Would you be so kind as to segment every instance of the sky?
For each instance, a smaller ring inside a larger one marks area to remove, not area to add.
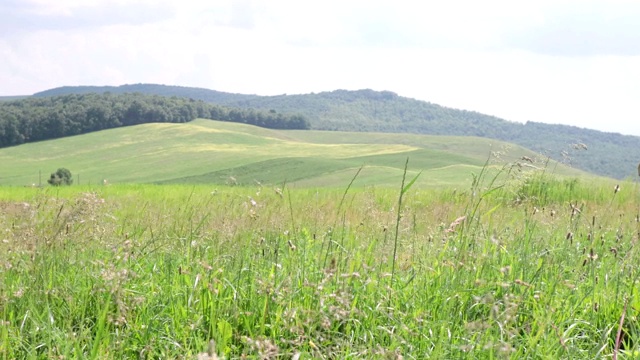
[[[65,85],[114,85],[146,83],[200,87],[227,92],[264,95],[299,94],[346,89],[389,90],[400,95],[455,108],[475,111],[518,122],[532,121],[567,125],[640,136],[640,0],[546,0],[530,1],[496,0],[450,0],[446,1],[370,0],[220,0],[210,1],[128,0],[0,0],[0,96],[25,95]]]

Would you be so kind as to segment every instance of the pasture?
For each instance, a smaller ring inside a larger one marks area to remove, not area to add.
[[[178,359],[417,359],[514,358],[549,359],[634,358],[639,348],[638,244],[640,200],[636,183],[624,182],[616,192],[610,183],[561,178],[538,172],[519,172],[513,164],[495,170],[484,160],[470,167],[458,188],[417,186],[436,177],[425,170],[414,184],[413,160],[404,181],[402,165],[393,165],[393,153],[412,150],[415,144],[405,144],[388,152],[386,161],[401,170],[385,179],[395,187],[371,185],[382,173],[364,176],[346,168],[323,177],[327,184],[343,184],[327,188],[257,184],[241,186],[172,184],[87,185],[53,188],[0,187],[0,358]],[[365,149],[373,156],[381,152],[372,144]],[[197,146],[187,154],[193,157],[205,148]],[[352,155],[348,146],[333,154]],[[228,162],[249,162],[241,157],[228,158]],[[121,160],[103,159],[116,168]],[[147,179],[163,178],[159,169]],[[149,145],[149,153],[162,150]],[[91,137],[86,144],[93,153]]]
[[[277,131],[241,124],[199,119],[188,123],[175,124],[155,123],[107,130],[76,136],[0,149],[0,185],[23,186],[45,184],[50,174],[63,166],[74,174],[74,183],[82,185],[101,184],[104,179],[113,184],[124,183],[200,184],[237,185],[252,186],[256,184],[279,186],[285,182],[291,187],[344,187],[357,169],[362,168],[359,185],[395,186],[403,171],[403,165],[408,156],[411,160],[410,176],[425,171],[415,186],[436,188],[466,186],[471,172],[479,172],[491,154],[503,153],[502,162],[515,161],[523,156],[541,158],[530,151],[498,141],[478,138],[429,136],[402,134],[346,133],[319,131]],[[584,172],[552,162],[547,167],[555,173],[567,176],[586,176]]]

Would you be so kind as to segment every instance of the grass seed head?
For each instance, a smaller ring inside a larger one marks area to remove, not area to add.
[[[208,346],[207,352],[205,352],[198,354],[197,359],[200,360],[221,360],[224,358],[218,356],[215,349],[216,349],[216,345],[214,340],[213,339],[209,341]]]

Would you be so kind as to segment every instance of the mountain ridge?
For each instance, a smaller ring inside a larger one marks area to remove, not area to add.
[[[263,110],[275,110],[281,113],[299,113],[308,119],[312,129],[321,130],[427,134],[434,135],[477,136],[512,142],[589,172],[620,179],[635,176],[640,154],[640,137],[612,132],[606,132],[569,125],[551,124],[530,121],[523,124],[469,110],[454,109],[424,101],[401,96],[391,91],[376,91],[368,89],[354,90],[337,90],[306,94],[264,96],[228,93],[209,89],[155,84],[130,84],[118,86],[70,86],[51,89],[32,95],[36,97],[86,92],[138,92],[157,95],[187,97],[229,107]],[[577,144],[587,144],[584,148]]]

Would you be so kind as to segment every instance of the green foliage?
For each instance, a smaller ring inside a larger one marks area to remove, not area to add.
[[[637,176],[636,171],[637,164],[640,158],[640,137],[603,132],[564,125],[553,125],[531,122],[527,122],[523,127],[522,131],[509,140],[540,153],[546,154],[563,163],[598,174],[620,179],[631,178]]]
[[[73,178],[71,173],[69,169],[63,168],[59,168],[56,172],[52,173],[49,179],[47,180],[50,185],[54,186],[67,185],[71,185],[73,182]]]
[[[0,147],[14,146],[25,143],[76,135],[107,129],[149,123],[183,123],[199,118],[203,118],[242,123],[277,129],[307,129],[309,125],[304,117],[297,115],[286,115],[282,113],[229,108],[209,104],[191,99],[138,94],[100,94],[91,93],[78,95],[64,95],[41,98],[36,97],[19,100],[0,102]]]
[[[475,192],[418,189],[407,184],[399,190],[374,187],[339,189],[273,189],[265,187],[220,187],[213,194],[210,186],[142,185],[48,188],[0,187],[0,228],[4,229],[0,255],[0,359],[51,358],[175,358],[194,359],[209,347],[210,357],[271,359],[278,358],[454,359],[469,358],[560,359],[633,358],[640,350],[637,312],[640,302],[636,218],[640,200],[632,183],[621,183],[620,190],[577,182],[571,190],[554,190],[547,195],[544,212],[527,201],[505,203],[497,190],[512,178],[498,177],[489,169],[476,175]],[[580,190],[582,186],[604,196],[594,197]],[[579,212],[567,204],[566,197],[579,204]],[[398,236],[390,234],[397,224]],[[355,186],[361,178],[352,177]]]

